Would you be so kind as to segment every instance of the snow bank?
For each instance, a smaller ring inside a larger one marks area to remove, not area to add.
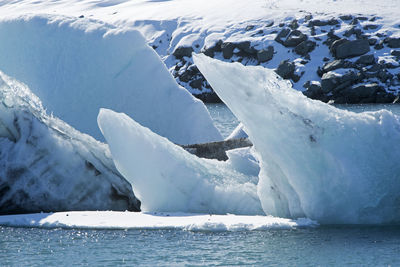
[[[0,72],[0,214],[48,211],[79,210],[140,210],[140,203],[133,194],[131,185],[119,174],[113,163],[107,146],[95,140],[91,137],[77,131],[62,121],[46,114],[39,99],[24,85]]]
[[[395,147],[400,141],[400,122],[398,117],[386,110],[358,114],[338,109],[318,101],[309,100],[299,92],[292,89],[289,83],[279,78],[273,71],[259,67],[246,67],[237,63],[231,64],[218,61],[202,55],[195,55],[194,59],[197,66],[221,98],[244,125],[249,136],[261,157],[261,171],[259,176],[258,193],[265,213],[276,216],[291,217],[307,217],[322,223],[345,223],[364,224],[399,223],[400,193],[399,164],[400,150]]]
[[[316,222],[306,219],[293,220],[268,216],[248,216],[226,215],[185,214],[183,213],[143,213],[121,212],[69,212],[47,213],[20,215],[0,216],[0,226],[27,227],[58,228],[109,229],[166,229],[177,230],[200,231],[235,231],[258,230],[283,229],[288,229],[319,226]]]
[[[198,158],[166,139],[154,133],[149,129],[142,126],[123,113],[117,113],[110,110],[101,109],[98,118],[98,124],[110,148],[116,167],[125,178],[130,181],[142,203],[142,211],[174,211],[219,214],[233,213],[238,214],[263,214],[256,190],[256,186],[248,176],[232,170],[227,163]]]
[[[0,69],[27,84],[42,101],[46,109],[78,129],[97,138],[102,138],[95,122],[99,108],[104,107],[124,112],[155,132],[177,143],[188,144],[222,140],[221,136],[213,125],[209,114],[204,105],[193,97],[184,89],[177,84],[157,55],[146,43],[140,33],[134,30],[116,28],[107,24],[86,19],[67,18],[58,16],[26,16],[15,19],[0,20]]]

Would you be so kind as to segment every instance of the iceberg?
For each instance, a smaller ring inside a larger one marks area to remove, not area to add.
[[[91,135],[100,141],[103,137],[97,127],[96,120],[99,108],[108,108],[131,115],[141,124],[176,143],[183,144],[202,143],[223,140],[220,134],[214,126],[207,110],[203,103],[195,98],[186,90],[177,84],[155,51],[148,46],[144,38],[138,31],[125,27],[119,28],[105,23],[84,18],[75,18],[52,15],[25,15],[25,16],[0,20],[0,69],[9,75],[28,85],[34,94],[38,96],[47,110],[80,131]]]
[[[31,93],[28,87],[0,72],[0,214],[43,212],[73,210],[99,210],[140,211],[140,202],[135,196],[130,185],[118,172],[113,163],[109,149],[106,145],[97,141],[90,136],[79,132],[56,117],[47,115],[38,97]]]
[[[386,109],[374,112],[355,113],[338,109],[332,106],[306,98],[302,93],[292,89],[290,83],[278,77],[274,71],[259,66],[253,67],[246,67],[238,63],[226,63],[201,55],[193,55],[194,62],[220,97],[243,124],[250,139],[253,143],[261,161],[258,188],[258,195],[265,213],[275,216],[292,218],[307,217],[324,224],[387,224],[400,222],[400,166],[398,162],[400,150],[395,147],[400,141],[400,119]]]
[[[101,109],[98,116],[98,124],[110,148],[113,160],[118,170],[133,186],[136,194],[142,202],[142,210],[154,212],[179,212],[200,213],[221,214],[264,215],[257,193],[256,183],[253,178],[233,169],[229,163],[196,157],[168,140],[154,133],[149,129],[142,126],[125,114],[106,109]],[[243,163],[244,159],[238,161]]]

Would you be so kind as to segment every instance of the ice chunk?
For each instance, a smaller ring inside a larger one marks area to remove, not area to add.
[[[233,213],[238,214],[263,214],[256,190],[256,186],[246,175],[230,170],[230,166],[226,163],[213,160],[199,158],[189,153],[182,148],[172,143],[168,140],[154,133],[149,129],[140,125],[125,114],[101,108],[98,118],[98,124],[110,148],[116,167],[125,178],[130,181],[142,203],[142,211],[172,211],[219,214]]]
[[[268,216],[219,215],[176,213],[151,213],[99,211],[84,212],[66,212],[17,215],[0,216],[0,226],[28,227],[57,228],[106,229],[163,229],[197,231],[236,231],[259,230],[282,229],[289,229],[309,227],[318,227],[317,223],[308,219],[304,219],[293,220]]]
[[[57,16],[25,16],[20,18],[0,21],[0,68],[9,75],[27,84],[42,101],[47,110],[78,129],[99,139],[103,138],[96,124],[98,110],[102,107],[114,109],[132,116],[140,123],[176,143],[188,144],[218,141],[223,139],[214,126],[207,110],[201,101],[197,100],[189,93],[177,84],[154,50],[148,46],[139,32],[128,29],[120,29],[104,23],[86,19],[69,18]]]
[[[48,211],[81,210],[129,210],[136,211],[140,209],[140,203],[134,196],[131,185],[118,173],[112,161],[108,147],[85,134],[80,133],[62,121],[46,114],[39,99],[25,86],[0,72],[0,214]]]
[[[244,125],[249,136],[261,158],[261,171],[259,177],[258,192],[264,211],[275,216],[294,217],[306,216],[321,223],[346,223],[357,224],[400,223],[400,181],[399,177],[400,169],[398,162],[400,150],[395,148],[400,141],[400,122],[398,117],[386,110],[374,112],[355,113],[339,109],[321,102],[308,99],[299,92],[292,89],[290,83],[281,79],[271,70],[260,67],[246,67],[238,63],[225,63],[200,55],[194,55],[194,62],[220,97]]]

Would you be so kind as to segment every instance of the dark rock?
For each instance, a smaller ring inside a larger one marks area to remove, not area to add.
[[[314,26],[311,27],[311,33],[310,31],[311,35],[311,36],[315,36],[316,34],[316,30]]]
[[[248,25],[247,27],[246,25],[245,31],[249,31],[253,29],[254,29],[255,26],[253,25]]]
[[[359,23],[358,19],[356,18],[354,18],[350,24],[351,25],[358,25]]]
[[[371,65],[375,63],[375,59],[374,55],[364,55],[362,56],[355,62],[356,64]]]
[[[374,48],[376,50],[380,50],[384,48],[383,41],[381,41],[375,45]]]
[[[193,88],[200,89],[202,89],[203,79],[199,78],[191,81],[190,81],[189,85]]]
[[[223,57],[226,59],[230,59],[233,55],[233,51],[235,47],[235,45],[233,43],[229,42],[224,42],[221,46],[222,54],[223,52]]]
[[[369,38],[371,39],[368,39],[369,44],[371,45],[375,45],[377,43],[377,39],[373,38]]]
[[[312,19],[313,17],[310,13],[308,16],[307,14],[304,18],[305,22],[306,22]]]
[[[359,39],[359,40],[350,41],[346,41],[341,43],[336,46],[334,52],[334,56],[337,58],[342,58],[340,59],[346,58],[363,55],[364,54],[370,51],[370,49],[368,41],[363,39]]]
[[[274,25],[274,21],[270,21],[267,25],[264,26],[266,27],[269,28],[267,27],[272,27]]]
[[[192,47],[178,47],[173,51],[173,55],[178,59],[185,57],[183,56],[190,57],[191,57],[193,51],[194,51]]]
[[[319,82],[314,81],[312,82],[308,82],[309,84],[306,91],[303,92],[303,94],[310,98],[315,99],[320,99],[323,94],[323,92],[320,84],[319,83]]]
[[[384,92],[379,92],[376,94],[376,98],[375,102],[378,103],[394,103],[396,98],[393,94],[388,93]]]
[[[292,30],[296,30],[299,26],[298,22],[295,18],[289,25],[289,26]]]
[[[273,57],[274,51],[274,47],[272,46],[268,46],[266,50],[263,49],[263,50],[258,51],[257,56],[258,61],[261,62],[265,62],[271,60]]]
[[[275,39],[276,42],[283,44],[285,42],[281,39],[288,37],[286,36],[290,33],[290,29],[288,28],[283,28],[277,35]]]
[[[400,58],[400,51],[398,50],[392,50],[391,53],[391,55],[396,57],[399,58]]]
[[[336,69],[343,68],[345,64],[345,60],[341,59],[336,59],[338,60],[334,60],[325,64],[324,65],[322,69],[324,73],[331,71]]]
[[[347,20],[351,20],[354,18],[350,15],[343,15],[338,17],[342,20],[349,21]]]
[[[284,42],[283,45],[286,47],[295,47],[302,42],[307,40],[307,35],[306,35],[301,32],[297,30],[293,30],[295,31],[292,31]]]
[[[325,62],[329,61],[330,59],[326,57],[324,57],[323,60]]]
[[[329,21],[324,20],[320,20],[316,19],[316,20],[309,21],[308,25],[309,27],[313,26],[317,26],[320,27],[329,25]]]
[[[222,101],[215,92],[210,93],[194,94],[193,95],[193,96],[199,99],[205,103],[221,103]]]
[[[400,48],[400,38],[393,38],[389,37],[387,41],[388,46],[391,48]]]
[[[378,77],[380,81],[384,83],[390,79],[394,78],[393,77],[393,75],[387,71],[383,69],[378,72]]]
[[[284,27],[286,25],[284,23],[280,23],[279,26],[280,27]]]
[[[378,28],[378,25],[372,24],[366,24],[368,25],[364,25],[363,28],[365,30],[373,30]]]
[[[316,46],[316,42],[310,41],[311,40],[307,40],[300,43],[300,44],[295,47],[294,51],[298,54],[304,56],[309,53],[313,51],[314,50]]]
[[[247,53],[247,56],[255,56],[257,54],[257,50],[252,47],[251,46],[251,42],[249,41],[243,41],[245,42],[236,43],[235,46],[239,49],[245,53],[245,57]]]
[[[340,80],[341,76],[337,75],[336,74],[332,72],[328,72],[328,73],[323,74],[321,81],[321,86],[322,90],[324,93],[328,93],[330,92],[336,87],[340,84]]]
[[[372,84],[360,85],[353,88],[352,89],[353,93],[359,97],[362,98],[366,98],[370,97],[376,93],[380,88],[379,84],[373,83]]]
[[[369,20],[368,19],[368,18],[364,16],[358,16],[357,19],[363,21]]]
[[[276,70],[276,73],[280,76],[285,79],[293,78],[294,73],[295,69],[295,65],[293,62],[289,62],[289,60],[283,60],[285,61],[281,61],[281,62]]]
[[[331,53],[335,56],[337,47],[340,45],[345,43],[349,41],[346,39],[337,39],[339,40],[335,40],[329,47]]]

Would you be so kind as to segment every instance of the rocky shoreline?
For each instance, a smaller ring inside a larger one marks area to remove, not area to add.
[[[192,52],[204,54],[211,57],[230,62],[240,62],[245,65],[260,65],[275,69],[277,74],[286,79],[291,81],[295,89],[300,90],[307,96],[324,102],[341,104],[370,103],[392,103],[397,102],[400,89],[400,38],[392,37],[390,32],[382,28],[379,17],[373,16],[368,17],[364,16],[343,15],[336,18],[332,17],[326,20],[314,19],[310,13],[298,19],[282,22],[277,25],[272,21],[255,25],[247,25],[242,30],[250,40],[239,41],[218,40],[211,46],[179,46],[175,47],[172,53],[173,66],[170,70],[178,83],[192,92],[197,91],[194,95],[205,102],[219,102],[220,100],[194,64],[191,58]],[[250,39],[261,36],[267,41],[261,43]]]

